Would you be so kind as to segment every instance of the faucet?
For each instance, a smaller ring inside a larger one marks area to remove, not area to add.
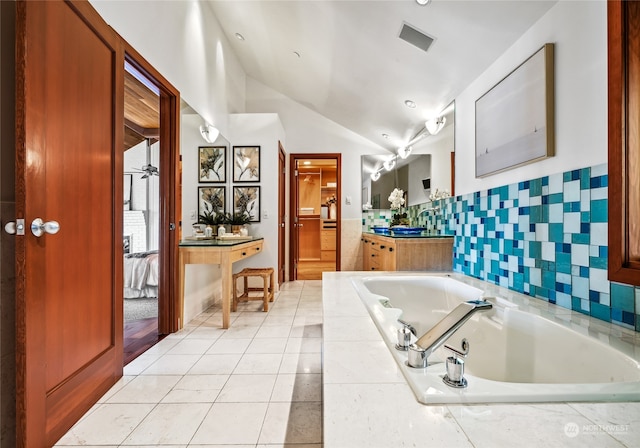
[[[474,300],[461,303],[422,336],[413,344],[409,345],[408,366],[416,368],[423,368],[427,367],[427,358],[446,341],[476,312],[488,310],[492,308],[492,304],[484,300]]]

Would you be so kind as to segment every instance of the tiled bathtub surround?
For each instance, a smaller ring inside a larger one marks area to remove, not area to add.
[[[409,207],[407,212],[413,223],[429,228],[433,232],[455,235],[453,270],[610,322],[640,331],[640,288],[609,282],[607,276],[608,248],[608,184],[607,165],[603,164],[516,183],[442,200],[432,204]],[[363,226],[381,225],[386,217],[384,213],[369,211],[363,222]],[[418,214],[421,210],[434,207],[440,210]]]

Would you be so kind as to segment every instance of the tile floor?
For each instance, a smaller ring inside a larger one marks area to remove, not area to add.
[[[168,447],[175,448],[198,447],[275,447],[322,448],[322,377],[321,362],[322,328],[322,281],[285,282],[268,313],[261,312],[262,302],[254,301],[239,305],[238,312],[232,313],[230,329],[221,330],[221,308],[214,307],[201,314],[177,333],[170,335],[125,367],[123,378],[58,442],[57,447],[75,446],[116,447]]]

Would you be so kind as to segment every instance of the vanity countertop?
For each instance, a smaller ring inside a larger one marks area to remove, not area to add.
[[[418,402],[351,282],[354,276],[364,277],[390,274],[386,272],[330,272],[323,275],[323,447],[340,448],[356,446],[379,447],[410,447],[421,446],[456,447],[505,446],[606,446],[625,447],[636,446],[640,436],[640,403],[576,403],[423,405]],[[589,332],[596,331],[604,338],[615,338],[618,344],[630,344],[640,348],[640,334],[557,306],[520,294],[520,300],[532,301],[542,312],[551,312],[578,325],[586,325]],[[458,280],[502,294],[517,293],[459,274],[451,274]]]
[[[378,233],[369,231],[362,234],[388,237],[396,239],[435,239],[442,238],[451,239],[455,237],[453,235],[435,234],[429,234],[424,232],[420,234],[408,235],[410,234],[394,234],[391,230],[391,233]]]
[[[184,239],[179,242],[179,247],[208,247],[231,246],[240,245],[240,244],[258,241],[264,239],[261,237],[244,237],[236,239],[231,238],[227,238],[219,239],[215,237],[210,238],[202,239]]]

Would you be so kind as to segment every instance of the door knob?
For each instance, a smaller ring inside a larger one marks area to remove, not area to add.
[[[45,233],[52,234],[56,234],[60,229],[60,224],[56,221],[51,221],[43,222],[43,219],[37,218],[32,221],[31,226],[31,230],[33,234],[37,237],[41,236]]]

